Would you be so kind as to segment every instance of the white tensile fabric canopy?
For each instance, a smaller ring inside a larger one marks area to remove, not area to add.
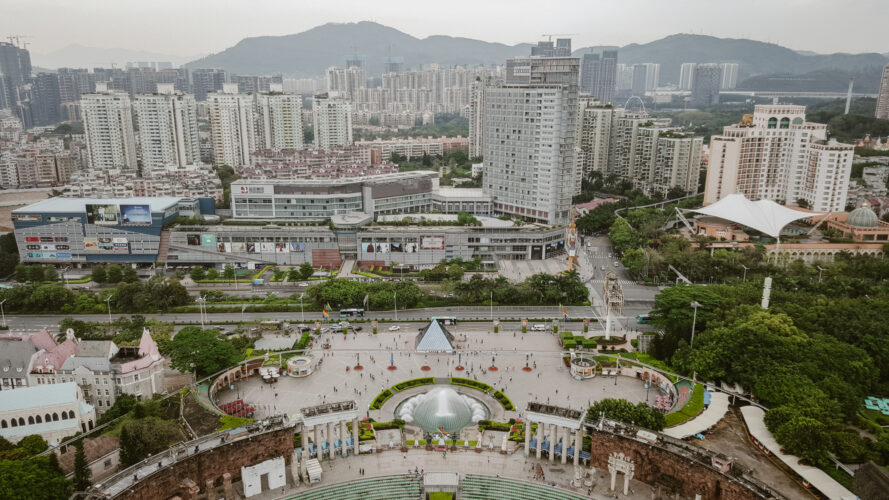
[[[788,208],[769,200],[751,201],[741,194],[731,194],[711,205],[698,209],[691,209],[690,211],[734,222],[751,228],[773,237],[778,238],[782,229],[791,222],[801,219],[822,214],[814,212],[805,212]]]

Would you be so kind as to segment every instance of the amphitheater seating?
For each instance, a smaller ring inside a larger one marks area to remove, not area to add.
[[[255,411],[255,406],[245,404],[243,400],[239,399],[231,402],[219,405],[219,409],[231,416],[240,417],[251,417]]]
[[[486,500],[494,498],[509,500],[522,500],[532,498],[536,500],[575,500],[588,499],[588,497],[565,490],[547,486],[515,480],[486,476],[468,475],[462,480],[461,491],[461,498],[467,500]]]
[[[421,480],[418,476],[396,475],[363,479],[326,486],[316,487],[311,490],[288,497],[288,500],[335,500],[350,499],[373,500],[416,500],[421,498]]]

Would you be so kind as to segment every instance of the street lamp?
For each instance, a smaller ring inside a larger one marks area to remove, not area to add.
[[[113,296],[113,294],[107,297],[106,300],[105,299],[108,309],[109,324],[112,323],[111,311],[110,306],[110,301]]]
[[[744,268],[743,277],[743,282],[746,282],[746,273],[749,268],[746,266],[742,264],[743,270]]]
[[[305,323],[304,316],[303,301],[304,293],[301,293],[299,297],[301,310],[301,323]]]
[[[8,299],[3,299],[0,303],[0,315],[2,315],[2,319],[3,327],[6,329],[7,325],[5,317],[5,313],[3,309],[3,305],[6,301]]]
[[[66,266],[65,268],[61,270],[62,277],[65,285],[67,288],[68,284],[66,274],[67,271],[70,270],[70,266]]]
[[[695,331],[697,309],[703,306],[699,302],[693,301],[690,305],[694,308],[693,323],[691,332],[691,336],[690,347],[693,347],[693,343]]]
[[[822,273],[824,269],[821,266],[817,265],[816,266],[816,267],[819,271],[819,284],[822,283]]]
[[[205,327],[203,309],[203,304],[205,303],[206,299],[202,296],[196,299],[196,300],[199,304],[199,312],[202,329],[202,331]]]

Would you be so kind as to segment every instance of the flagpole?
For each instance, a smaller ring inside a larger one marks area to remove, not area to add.
[[[397,292],[398,291],[394,292],[394,299],[393,297],[394,303],[394,319],[396,323],[398,321],[397,314]]]

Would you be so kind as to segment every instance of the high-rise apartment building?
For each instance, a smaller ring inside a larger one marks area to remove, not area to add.
[[[634,71],[634,65],[628,64],[622,64],[618,63],[616,70],[616,84],[618,92],[631,90],[633,85]]]
[[[768,199],[781,203],[792,203],[804,199],[812,210],[823,212],[844,210],[854,150],[852,145],[827,140],[827,125],[805,122],[805,106],[791,105],[756,105],[752,122],[724,127],[723,134],[711,137],[709,162],[705,191],[704,204],[714,203],[730,194],[739,193],[752,200]]]
[[[617,50],[605,50],[601,54],[593,53],[583,55],[581,70],[581,80],[580,91],[589,94],[600,102],[608,104],[613,102],[617,88]]]
[[[313,112],[314,146],[319,149],[327,150],[335,146],[347,146],[353,143],[352,127],[352,118],[351,103],[344,99],[333,97],[328,94],[320,94],[313,97]]]
[[[18,101],[18,87],[28,82],[31,76],[32,69],[29,51],[19,47],[11,43],[0,42],[0,73],[3,85],[0,89],[0,108],[5,108],[14,109],[15,105]]]
[[[719,93],[722,82],[722,68],[719,64],[713,63],[707,63],[705,64],[697,64],[694,71],[694,75],[692,84],[691,103],[696,106],[704,106],[715,105],[719,103]]]
[[[39,73],[32,79],[32,94],[31,111],[33,119],[33,124],[37,126],[46,126],[55,124],[61,121],[61,100],[58,74],[53,73]]]
[[[469,156],[472,158],[483,156],[484,152],[484,123],[485,95],[486,87],[493,85],[493,80],[489,78],[483,79],[479,76],[471,86],[471,93],[469,111]]]
[[[172,166],[183,167],[200,162],[200,145],[196,111],[196,103],[193,95],[175,92],[174,83],[159,83],[157,94],[141,94],[136,96],[134,103],[143,170]]]
[[[642,179],[643,173],[647,170],[646,161],[651,159],[653,146],[656,142],[657,130],[667,130],[672,122],[669,118],[653,118],[645,113],[628,113],[616,117],[615,124],[616,130],[615,134],[614,161],[613,167],[609,169],[608,173],[617,175],[624,179],[634,181],[638,178]]]
[[[582,156],[582,175],[587,178],[593,171],[600,172],[606,176],[611,173],[615,162],[615,154],[617,134],[617,120],[624,116],[624,108],[607,105],[603,105],[591,97],[580,97],[579,102],[579,114],[578,143]]]
[[[693,85],[695,66],[696,68],[696,63],[681,63],[680,73],[679,90],[691,90]]]
[[[231,75],[231,83],[238,84],[238,92],[244,94],[250,93],[271,92],[272,85],[283,86],[283,77],[280,75],[265,76],[247,75]]]
[[[225,83],[221,92],[208,93],[207,100],[211,125],[211,134],[215,164],[224,164],[236,168],[250,166],[250,153],[256,149],[254,107],[253,96],[237,93],[237,84]]]
[[[132,105],[129,96],[124,92],[108,91],[105,83],[98,83],[96,93],[82,95],[81,100],[81,109],[83,117],[87,150],[87,165],[92,170],[127,169],[135,170],[137,166],[136,144],[132,119]]]
[[[875,113],[875,117],[879,119],[889,119],[889,63],[883,69]]]
[[[366,87],[365,71],[360,67],[353,66],[344,69],[333,67],[327,69],[326,76],[328,94],[350,99],[356,96],[358,90]]]
[[[494,211],[548,224],[566,224],[570,217],[571,200],[580,182],[579,166],[576,148],[579,59],[567,57],[533,57],[507,60],[506,83],[486,88],[484,99],[484,169],[483,190],[494,198]]]
[[[637,64],[633,66],[631,90],[633,95],[638,96],[643,96],[646,92],[648,79],[647,75],[648,69],[647,65],[643,64]]]
[[[571,39],[565,39],[559,38],[555,43],[551,41],[539,41],[536,46],[532,46],[531,51],[531,57],[571,57]]]
[[[660,63],[643,63],[646,67],[646,74],[645,87],[646,91],[652,91],[656,89],[659,85],[659,79]]]
[[[192,90],[197,101],[206,101],[209,92],[218,92],[222,90],[224,85],[227,81],[227,75],[224,69],[198,69],[193,71],[191,75],[192,81]]]
[[[404,58],[402,57],[390,56],[385,59],[383,65],[383,74],[392,73],[401,73],[404,69]]]
[[[256,104],[256,119],[257,149],[264,149],[278,152],[283,149],[301,149],[303,145],[302,104],[301,96],[294,94],[286,94],[282,92],[283,87],[278,84],[271,84],[271,92],[257,95]]]
[[[721,89],[732,89],[736,88],[738,81],[739,67],[739,63],[722,63],[721,68],[722,72]]]

